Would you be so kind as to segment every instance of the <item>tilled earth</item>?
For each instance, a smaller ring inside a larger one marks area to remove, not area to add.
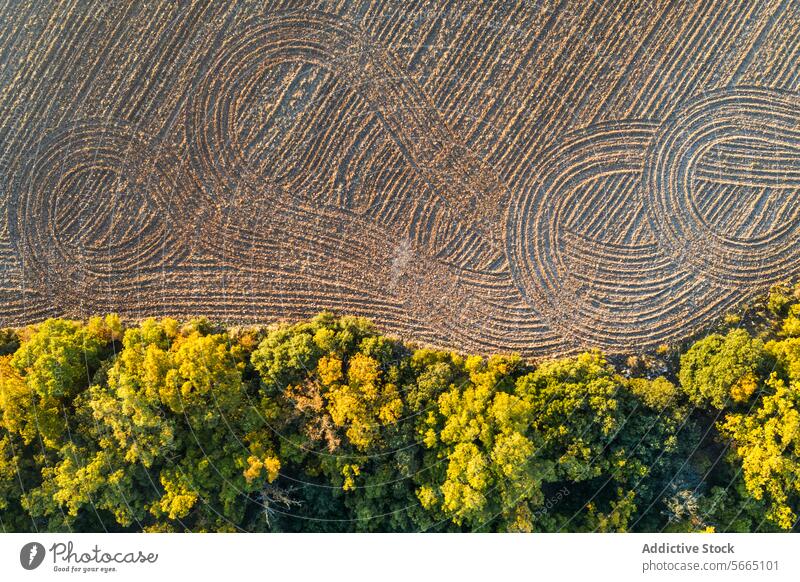
[[[516,351],[534,357],[596,346],[612,352],[646,349],[694,330],[772,284],[798,272],[800,249],[800,3],[783,1],[617,2],[556,1],[458,2],[369,1],[315,2],[44,2],[3,2],[0,13],[0,325],[26,324],[54,315],[79,316],[112,311],[127,317],[209,315],[232,323],[301,318],[324,309],[371,317],[388,331],[437,345],[480,352]]]

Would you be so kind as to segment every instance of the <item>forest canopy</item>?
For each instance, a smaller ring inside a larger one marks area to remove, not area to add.
[[[82,321],[51,319],[29,327],[0,331],[0,525],[3,531],[505,531],[521,532],[596,531],[775,531],[796,529],[800,510],[800,307],[797,290],[785,284],[700,338],[627,358],[590,351],[536,363],[511,355],[468,355],[420,346],[384,335],[368,320],[323,313],[307,321],[263,327],[228,327],[203,319],[181,322],[168,318],[125,325],[115,314]]]

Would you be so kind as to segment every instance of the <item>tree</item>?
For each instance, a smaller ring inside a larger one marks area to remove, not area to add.
[[[710,405],[717,409],[721,409],[739,404],[747,403],[759,388],[759,380],[767,363],[767,355],[762,340],[753,339],[744,329],[733,329],[727,335],[713,334],[697,342],[681,357],[679,379],[682,388],[692,403],[698,406]]]
[[[657,372],[673,373],[667,360],[615,369],[599,351],[531,364],[515,356],[468,356],[411,345],[379,333],[367,320],[322,314],[308,321],[269,327],[225,329],[208,321],[147,320],[124,329],[116,316],[86,321],[51,320],[8,334],[11,347],[0,359],[0,524],[5,530],[82,531],[502,531],[743,531],[793,526],[798,508],[797,394],[800,383],[800,340],[778,319],[762,341],[743,330],[709,336],[693,344],[681,359],[680,388],[663,377],[640,377]],[[785,319],[794,316],[795,304],[789,299],[778,307]]]
[[[210,333],[204,322],[194,322],[181,328],[174,320],[148,321],[125,332],[121,353],[107,371],[106,379],[82,393],[76,402],[74,438],[60,448],[57,462],[42,471],[43,482],[33,498],[42,502],[42,514],[51,515],[58,511],[75,518],[89,506],[108,513],[120,526],[162,530],[180,528],[221,530],[239,527],[264,485],[276,479],[281,465],[272,446],[272,435],[263,418],[271,414],[268,401],[250,401],[242,376],[244,360],[225,334]],[[55,509],[44,503],[45,498],[53,499]]]
[[[800,505],[800,383],[792,382],[788,384],[773,372],[766,384],[770,393],[764,395],[757,409],[752,414],[744,413],[728,414],[720,427],[721,434],[732,440],[733,454],[741,460],[744,479],[747,489],[756,500],[766,500],[768,508],[767,517],[781,528],[790,529],[795,526]]]

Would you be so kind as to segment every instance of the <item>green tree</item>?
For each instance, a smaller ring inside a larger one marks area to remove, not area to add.
[[[765,394],[754,413],[728,414],[720,428],[722,435],[731,439],[733,444],[733,454],[741,460],[744,478],[747,489],[756,500],[766,499],[768,507],[767,517],[783,529],[790,529],[795,525],[800,505],[800,384],[786,382],[772,373],[766,384],[770,394]]]
[[[767,355],[763,342],[758,339],[754,339],[743,329],[730,330],[727,335],[713,334],[697,342],[681,357],[679,377],[681,386],[692,403],[698,406],[710,405],[718,409],[747,403],[759,388],[759,380],[767,363]]]

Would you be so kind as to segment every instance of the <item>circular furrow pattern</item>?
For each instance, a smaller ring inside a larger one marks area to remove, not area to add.
[[[338,118],[357,119],[359,115],[346,113],[359,106],[375,114],[407,165],[438,198],[424,205],[423,232],[422,242],[430,245],[431,254],[462,269],[494,270],[503,260],[503,252],[493,242],[503,238],[497,215],[500,199],[505,197],[505,189],[490,170],[456,141],[418,87],[405,81],[402,71],[392,57],[367,43],[364,35],[338,18],[326,14],[305,12],[281,15],[247,26],[223,45],[187,106],[186,129],[191,165],[203,188],[219,207],[221,191],[229,198],[222,203],[238,208],[244,196],[281,200],[281,190],[294,189],[292,183],[281,183],[280,172],[273,167],[274,159],[265,164],[254,150],[253,139],[262,136],[247,129],[245,105],[258,100],[259,86],[276,75],[274,70],[296,64],[306,80],[293,82],[290,88],[299,95],[290,109],[291,116],[304,115],[303,102],[319,92],[323,101],[336,101],[335,105],[313,102],[313,111],[339,111]],[[326,151],[338,152],[344,148],[320,142],[318,132],[302,153],[301,168],[330,166]],[[408,215],[398,217],[395,232],[405,235],[411,226]],[[329,71],[336,79],[315,77],[309,66]],[[344,124],[345,131],[333,132],[333,139],[360,133]],[[324,206],[324,201],[299,198],[293,204]],[[358,100],[344,96],[344,91],[358,94]],[[326,88],[323,92],[313,89],[317,84]],[[326,129],[330,130],[330,119],[325,119]]]
[[[797,96],[770,90],[742,88],[715,92],[690,102],[661,125],[639,122],[623,122],[595,125],[571,135],[543,155],[535,173],[537,186],[525,191],[511,204],[508,216],[509,258],[518,288],[530,305],[537,307],[549,324],[578,345],[593,345],[622,350],[646,343],[649,337],[669,337],[712,317],[722,307],[796,270],[800,262],[800,205],[796,204],[800,190],[800,109]]]
[[[697,277],[707,277],[731,289],[742,289],[784,276],[800,263],[800,227],[797,198],[800,188],[800,102],[796,95],[765,89],[741,88],[712,93],[685,105],[661,127],[650,145],[644,175],[644,201],[659,243],[668,253],[690,266]],[[719,220],[725,210],[720,203],[726,201],[734,206],[732,214],[742,215],[750,222],[763,212],[766,203],[774,216],[782,215],[782,220],[764,225],[750,236],[732,236],[730,220]],[[755,202],[742,197],[747,191],[733,190],[727,198],[716,196],[710,202],[702,200],[703,181],[707,184],[709,178],[731,185],[772,190],[772,201],[763,192],[755,197]],[[736,155],[725,154],[725,148],[735,151]]]
[[[784,3],[731,8],[709,1],[701,7],[666,6],[647,12],[628,0],[612,11],[567,4],[554,11],[530,3],[497,9],[444,7],[438,15],[398,21],[400,11],[343,2],[334,13],[213,5],[107,10],[108,24],[78,3],[52,10],[39,29],[21,30],[30,58],[0,42],[8,65],[0,105],[6,113],[0,129],[0,193],[7,208],[7,229],[0,231],[0,300],[7,302],[3,321],[22,324],[47,316],[117,310],[129,317],[206,314],[237,322],[304,317],[326,308],[370,317],[383,326],[420,340],[477,352],[517,350],[526,355],[563,353],[591,346],[613,351],[639,350],[681,336],[778,280],[799,271],[800,100],[795,92],[734,86],[752,83],[797,90],[797,44],[780,41],[792,28]],[[180,160],[159,146],[167,142],[183,145]],[[64,122],[88,116],[121,122]],[[166,15],[170,25],[147,36]]]
[[[92,299],[113,289],[113,294],[125,294],[127,286],[136,286],[142,275],[150,275],[172,263],[180,252],[180,221],[175,219],[177,209],[184,211],[188,206],[180,199],[188,190],[176,179],[177,161],[163,156],[152,155],[141,138],[127,125],[84,122],[69,125],[54,132],[28,152],[28,163],[17,172],[19,177],[8,201],[8,224],[9,236],[22,263],[26,277],[33,280],[63,309],[72,309],[81,304],[93,304]]]
[[[280,266],[296,265],[297,276],[280,279],[282,288],[303,285],[318,308],[341,293],[333,281],[357,281],[362,295],[348,303],[350,309],[373,315],[377,311],[369,290],[375,288],[377,298],[397,289],[397,299],[416,324],[466,346],[503,345],[493,327],[498,305],[490,303],[493,282],[486,287],[486,279],[503,264],[504,255],[490,252],[473,214],[455,214],[451,202],[471,192],[479,181],[468,179],[471,190],[459,189],[455,174],[472,171],[467,151],[455,157],[451,146],[448,160],[423,159],[428,153],[421,139],[410,153],[396,136],[386,118],[412,113],[420,118],[408,130],[430,122],[431,109],[418,94],[408,103],[401,87],[377,91],[383,100],[388,94],[398,101],[391,110],[366,98],[372,110],[378,109],[382,123],[366,124],[361,142],[349,143],[342,136],[359,134],[351,119],[366,119],[364,97],[351,98],[355,90],[368,94],[367,81],[353,79],[352,55],[364,53],[353,30],[333,18],[304,14],[300,21],[296,15],[281,16],[247,28],[221,48],[187,108],[186,136],[190,163],[206,198],[205,206],[216,202],[216,211],[227,220],[208,220],[221,235],[204,243],[221,262],[256,275]],[[349,178],[342,184],[351,186],[354,177],[367,182],[349,191],[358,201],[360,189],[381,195],[381,181],[396,185],[407,181],[410,199],[419,186],[444,192],[444,199],[427,199],[415,204],[370,204],[360,215],[336,198],[292,196],[287,192],[324,191],[314,177],[316,167],[332,165]],[[302,159],[291,167],[274,168],[274,158],[295,160],[285,148],[288,130],[275,121],[277,107],[289,108],[289,119],[305,131],[301,140],[312,145],[299,152]],[[344,128],[320,140],[323,129],[312,131],[319,111],[335,113]],[[242,104],[271,99],[280,104],[266,110],[267,124]],[[288,89],[266,92],[280,75],[280,69],[295,66],[288,71],[295,94]],[[377,70],[370,84],[403,78],[395,71]],[[418,184],[396,174],[404,164],[425,180]],[[409,259],[398,261],[398,249],[410,235]],[[441,135],[444,123],[434,119],[435,131],[416,131],[422,135]],[[531,340],[525,329],[538,326],[529,319],[515,330]],[[291,105],[299,93],[301,102],[314,98],[313,107]],[[325,86],[319,97],[308,87]],[[340,164],[330,163],[337,153],[341,156]],[[280,312],[291,312],[294,306],[286,304]],[[321,230],[308,226],[322,220]],[[359,309],[356,304],[372,305],[372,309]],[[552,335],[542,329],[533,336]],[[492,195],[503,190],[497,182]],[[506,274],[505,292],[511,289]],[[466,168],[452,168],[456,161]],[[259,249],[271,243],[277,247]]]
[[[524,298],[541,312],[547,323],[577,345],[601,345],[612,349],[633,343],[677,322],[683,307],[697,292],[690,281],[676,276],[677,267],[669,257],[665,257],[648,232],[647,223],[637,211],[639,179],[644,163],[643,156],[656,128],[653,123],[634,123],[598,125],[569,136],[543,156],[535,172],[537,187],[525,191],[510,205],[507,232],[517,235],[509,238],[508,252],[517,285]],[[669,297],[672,314],[665,306]]]

